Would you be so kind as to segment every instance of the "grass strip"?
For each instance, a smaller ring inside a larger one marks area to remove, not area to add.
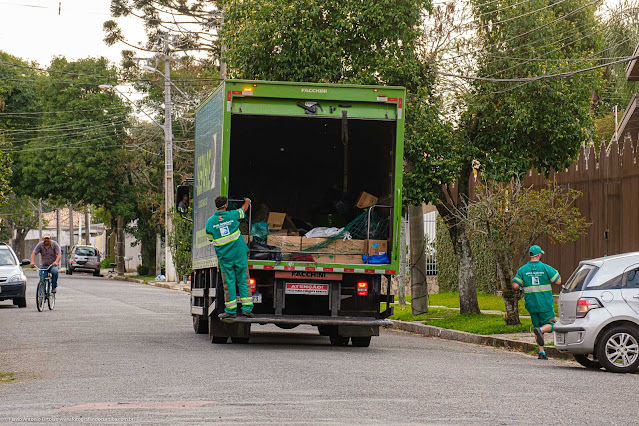
[[[10,383],[16,381],[15,373],[10,373],[0,372],[0,384],[5,383]]]

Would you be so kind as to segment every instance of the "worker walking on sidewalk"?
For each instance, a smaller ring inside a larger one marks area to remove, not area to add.
[[[252,200],[245,198],[244,203],[240,209],[228,211],[228,199],[222,195],[215,199],[217,212],[207,220],[205,230],[214,245],[224,286],[225,300],[225,311],[218,316],[222,319],[235,318],[237,310],[237,295],[239,291],[242,308],[241,315],[252,317],[253,299],[249,292],[247,284],[248,254],[249,250],[239,230],[240,220],[244,218],[250,204]]]
[[[519,268],[513,280],[513,287],[516,291],[521,286],[523,287],[525,304],[526,309],[530,314],[534,328],[534,332],[539,349],[539,359],[548,359],[545,353],[544,346],[544,339],[543,334],[552,332],[554,327],[555,317],[552,288],[551,283],[561,285],[561,277],[557,270],[550,266],[545,264],[540,261],[541,256],[546,253],[537,245],[532,245],[529,250],[530,261],[526,264]]]

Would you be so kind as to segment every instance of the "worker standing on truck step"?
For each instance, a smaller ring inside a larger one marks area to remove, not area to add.
[[[247,283],[248,257],[249,250],[239,230],[240,220],[244,218],[251,201],[248,197],[244,199],[244,203],[240,209],[228,211],[228,198],[219,195],[215,200],[217,211],[206,222],[205,231],[214,245],[224,286],[225,306],[224,312],[219,315],[220,319],[232,318],[236,317],[237,307],[237,294],[239,293],[242,310],[241,315],[248,317],[255,317],[252,313],[253,305],[253,299],[249,291]]]

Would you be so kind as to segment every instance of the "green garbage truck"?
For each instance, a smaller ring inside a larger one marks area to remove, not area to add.
[[[304,324],[314,326],[335,345],[369,346],[372,336],[379,335],[379,327],[391,325],[387,318],[392,314],[391,278],[398,271],[400,254],[398,248],[401,213],[405,88],[399,87],[233,80],[225,80],[196,111],[194,175],[192,185],[192,248],[191,311],[195,332],[208,335],[213,343],[248,342],[252,324],[273,324],[285,330]],[[249,248],[249,284],[254,304],[254,318],[240,316],[222,321],[217,317],[224,310],[224,291],[215,251],[205,232],[206,220],[216,212],[214,200],[219,194],[229,198],[229,208],[239,208],[245,196],[253,200],[240,229]],[[186,188],[180,185],[176,199],[180,200]]]

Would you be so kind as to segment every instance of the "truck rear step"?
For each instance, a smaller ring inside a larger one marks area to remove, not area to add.
[[[257,314],[252,318],[241,316],[224,319],[223,322],[228,323],[247,323],[270,324],[287,324],[296,325],[300,324],[315,325],[336,325],[377,326],[389,327],[393,325],[392,321],[385,319],[379,319],[372,317],[325,317],[289,315]]]

